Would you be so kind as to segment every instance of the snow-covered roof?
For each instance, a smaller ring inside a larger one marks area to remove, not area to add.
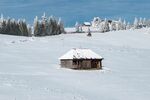
[[[84,22],[84,25],[90,26],[92,24],[89,22]]]
[[[91,50],[89,49],[79,49],[76,48],[72,49],[65,54],[58,59],[102,59],[102,57]]]

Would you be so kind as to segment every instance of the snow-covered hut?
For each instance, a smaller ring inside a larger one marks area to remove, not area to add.
[[[72,49],[65,54],[59,58],[61,63],[61,67],[75,69],[94,69],[92,68],[97,69],[102,69],[102,62],[103,58],[102,57],[91,50],[89,49],[79,49],[73,48],[75,49]]]
[[[91,25],[91,23],[89,22],[84,22],[83,25],[84,26],[90,27]]]

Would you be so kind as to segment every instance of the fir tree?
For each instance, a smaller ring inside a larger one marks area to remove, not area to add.
[[[139,22],[137,18],[135,18],[134,21],[134,29],[137,29],[139,25]]]
[[[63,23],[62,22],[60,18],[59,19],[58,21],[57,19],[53,17],[49,17],[49,18],[44,14],[46,13],[44,13],[41,19],[42,20],[38,20],[37,16],[34,20],[34,35],[37,36],[44,36],[53,35],[57,35],[65,32],[64,29]]]

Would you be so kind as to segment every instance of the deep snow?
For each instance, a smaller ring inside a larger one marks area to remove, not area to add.
[[[33,38],[25,37],[14,36],[4,35],[0,35],[0,100],[149,100],[150,96],[150,44],[150,34],[147,33],[147,29],[141,29],[139,30],[134,30],[122,31],[103,33],[93,33],[91,37],[87,37],[85,33],[81,34],[64,34],[56,36],[40,37],[31,37]],[[59,61],[59,57],[72,48],[88,48],[101,55],[104,59],[103,64],[105,70],[91,70],[87,71],[79,70],[81,71],[60,68]]]

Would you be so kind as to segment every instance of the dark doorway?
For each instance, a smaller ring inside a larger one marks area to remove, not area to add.
[[[92,60],[91,63],[91,68],[98,68],[99,66],[98,65],[98,61],[94,60]]]

